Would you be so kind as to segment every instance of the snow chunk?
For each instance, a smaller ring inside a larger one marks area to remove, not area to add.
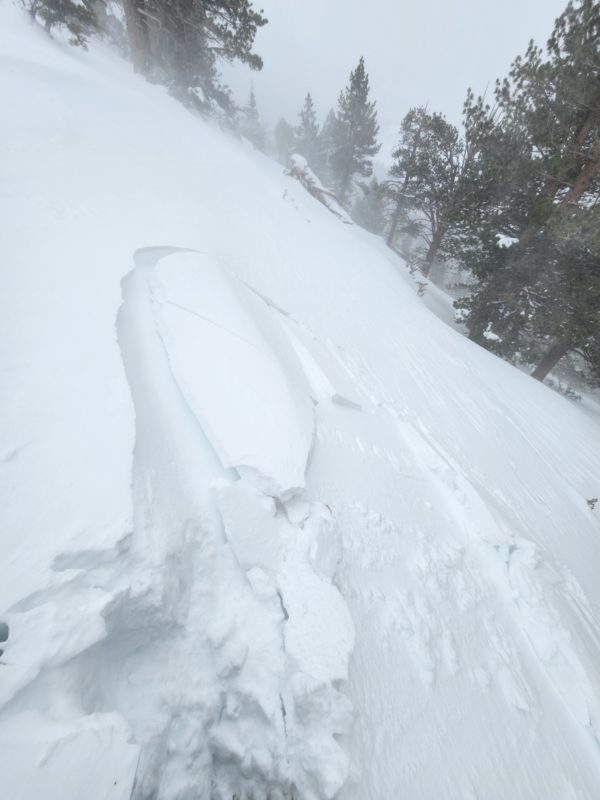
[[[298,669],[325,683],[347,679],[349,658],[354,644],[353,622],[345,602],[332,580],[340,555],[339,535],[328,511],[319,505],[314,506],[302,529],[295,528],[284,516],[278,515],[274,504],[256,489],[241,482],[232,486],[222,485],[215,489],[227,536],[240,563],[246,568],[259,567],[273,572],[286,616],[285,637],[286,650]]]
[[[483,333],[484,338],[490,341],[495,341],[497,342],[502,341],[501,337],[493,332],[490,325],[489,324]]]
[[[174,374],[189,407],[197,418],[224,466],[244,470],[247,477],[252,475],[265,491],[276,495],[292,492],[304,485],[304,475],[313,435],[313,413],[307,384],[297,358],[289,344],[276,314],[244,286],[230,277],[208,257],[192,253],[179,253],[164,258],[157,267],[153,290],[159,326]]]
[[[509,235],[498,234],[496,237],[498,246],[502,248],[508,248],[519,241],[518,238],[507,236]]]

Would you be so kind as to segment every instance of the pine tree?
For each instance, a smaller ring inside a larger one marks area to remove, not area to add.
[[[531,345],[527,360],[537,365],[532,376],[542,381],[563,356],[570,352],[576,352],[586,361],[593,375],[600,377],[600,245],[600,207],[585,209],[574,207],[558,212],[550,222],[543,238],[543,244],[533,256],[538,262],[538,274],[540,278],[536,284],[539,294],[536,311],[531,320]]]
[[[312,169],[319,176],[323,175],[324,159],[324,155],[322,150],[316,114],[312,98],[309,92],[305,99],[304,105],[299,115],[300,123],[295,130],[296,144],[296,151],[305,158]]]
[[[600,375],[600,206],[586,208],[572,207],[565,211],[558,205],[551,219],[527,236],[504,247],[495,242],[489,245],[496,248],[495,267],[487,272],[474,293],[459,304],[466,312],[470,325],[480,331],[479,342],[507,359],[536,365],[532,375],[541,381],[568,352],[578,352],[598,379]]]
[[[70,44],[85,47],[87,38],[97,27],[97,22],[92,0],[23,0],[25,7],[33,19],[39,19],[48,33],[57,27],[65,27],[71,34]]]
[[[412,109],[404,118],[401,127],[399,143],[392,152],[393,163],[383,189],[392,207],[388,225],[388,232],[386,238],[386,242],[392,249],[396,249],[397,232],[400,224],[408,219],[408,214],[414,204],[409,192],[409,188],[418,160],[418,152],[420,145],[420,133],[421,127],[417,119],[417,109]]]
[[[499,106],[505,114],[507,122],[522,129],[535,152],[537,171],[536,191],[530,211],[534,225],[541,217],[552,214],[552,201],[557,198],[562,202],[578,202],[600,172],[600,144],[598,134],[600,119],[600,4],[592,0],[581,0],[577,3],[569,2],[565,11],[556,21],[553,33],[546,46],[546,59],[543,50],[531,41],[524,58],[518,57],[513,64],[508,78],[497,84],[496,93]]]
[[[230,113],[232,105],[228,89],[220,83],[217,67],[218,60],[238,60],[257,70],[262,69],[262,60],[252,49],[256,33],[267,21],[261,12],[254,11],[250,0],[124,0],[125,17],[132,59],[137,69],[168,85],[173,94],[202,110],[211,110],[215,104]]]
[[[241,112],[241,119],[240,130],[243,136],[249,140],[253,145],[257,149],[264,152],[265,148],[265,132],[261,123],[253,87],[251,89],[248,102]]]
[[[386,192],[393,204],[387,239],[389,246],[395,246],[396,231],[400,220],[412,219],[419,236],[426,242],[426,248],[418,262],[423,275],[428,275],[435,260],[443,260],[456,253],[464,242],[466,230],[464,221],[471,221],[471,209],[475,201],[480,202],[480,197],[474,195],[472,176],[480,172],[478,162],[482,142],[474,134],[471,116],[466,112],[464,136],[440,114],[428,112],[426,108],[416,107],[408,112],[402,123],[399,142],[392,154],[394,161],[385,185]],[[467,108],[471,98],[467,97]]]
[[[589,0],[569,4],[556,23],[545,53],[531,42],[524,58],[515,59],[508,78],[496,86],[496,101],[500,116],[489,135],[481,172],[493,189],[474,214],[479,224],[478,240],[464,258],[481,281],[473,295],[462,302],[472,339],[508,357],[538,364],[532,374],[541,380],[565,353],[578,349],[591,364],[595,350],[593,329],[598,326],[597,245],[592,235],[586,235],[584,247],[581,232],[599,224],[594,205],[600,198],[600,5]]]
[[[376,139],[379,131],[375,102],[369,100],[369,81],[362,56],[356,68],[350,75],[349,82],[345,90],[339,95],[337,112],[331,132],[332,146],[329,157],[329,161],[335,189],[342,204],[347,203],[353,188],[354,177],[370,177],[372,173],[372,158],[381,148]]]

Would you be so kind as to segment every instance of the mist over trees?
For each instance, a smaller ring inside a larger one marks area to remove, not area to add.
[[[364,200],[369,191],[364,180],[373,174],[373,157],[381,150],[377,138],[379,129],[375,101],[370,99],[369,79],[362,56],[356,68],[350,74],[348,84],[338,97],[337,108],[329,111],[323,126],[319,128],[315,107],[310,92],[306,95],[304,104],[298,115],[299,123],[293,130],[284,118],[279,121],[275,130],[277,156],[282,161],[292,142],[296,151],[305,158],[317,174],[328,182],[341,204],[347,208],[351,207],[356,200]]]
[[[468,91],[463,109],[463,122],[459,129],[434,110],[423,107],[411,108],[404,117],[386,181],[364,182],[372,173],[372,160],[378,151],[375,103],[370,99],[368,77],[362,58],[318,134],[320,147],[315,146],[315,121],[311,115],[312,144],[299,149],[329,183],[356,223],[385,238],[390,247],[409,256],[412,266],[428,277],[434,265],[459,265],[472,277],[469,291],[456,302],[458,319],[466,324],[470,338],[500,356],[530,368],[534,377],[542,380],[566,354],[576,353],[586,366],[588,378],[597,382],[600,375],[600,4],[592,0],[572,0],[558,19],[545,48],[531,42],[525,54],[516,58],[507,77],[498,81],[489,101]]]
[[[246,0],[21,0],[31,15],[50,33],[63,27],[72,43],[83,47],[94,32],[103,31],[126,48],[135,69],[149,80],[163,84],[188,107],[220,118],[257,148],[288,166],[293,154],[302,156],[316,177],[360,226],[381,237],[426,277],[447,266],[460,268],[471,278],[468,290],[454,303],[471,339],[502,357],[525,366],[541,381],[566,354],[577,354],[590,380],[600,383],[600,3],[596,0],[571,0],[557,20],[548,42],[542,47],[532,42],[486,99],[467,91],[461,126],[455,126],[434,109],[418,105],[405,113],[385,176],[373,177],[373,161],[380,150],[376,103],[371,96],[367,67],[361,57],[334,105],[320,122],[309,88],[295,120],[280,119],[272,132],[264,127],[252,87],[246,105],[238,107],[218,74],[220,61],[238,61],[257,71],[263,67],[260,55],[253,50],[256,34],[268,20]]]
[[[132,60],[137,70],[151,77],[155,76],[168,84],[174,94],[205,107],[212,102],[225,109],[231,105],[228,90],[220,83],[217,68],[218,60],[232,61],[237,59],[256,71],[262,68],[262,59],[252,50],[256,32],[268,21],[245,0],[140,0],[123,0],[128,38]]]
[[[257,30],[268,23],[266,19],[248,0],[125,0],[109,2],[105,0],[21,0],[32,17],[41,21],[48,31],[60,25],[71,34],[71,43],[85,46],[87,38],[93,33],[106,28],[106,16],[115,10],[123,19],[128,52],[135,70],[150,80],[167,85],[172,94],[187,104],[209,114],[219,110],[233,115],[236,110],[228,89],[220,80],[218,65],[220,61],[240,61],[255,71],[262,69],[262,58],[252,50]]]
[[[241,117],[239,127],[240,131],[244,137],[250,141],[256,149],[264,151],[266,143],[266,135],[265,130],[261,122],[253,87],[251,88],[247,104],[241,110]]]
[[[58,26],[64,26],[70,34],[70,43],[77,46],[86,46],[87,37],[98,28],[98,22],[93,3],[89,0],[25,0],[23,4],[32,18],[41,22],[48,33]]]

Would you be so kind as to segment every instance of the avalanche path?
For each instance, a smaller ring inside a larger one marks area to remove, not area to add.
[[[56,43],[6,0],[0,0],[0,135],[1,305],[0,366],[0,621],[9,627],[0,662],[0,795],[8,800],[267,800],[389,800],[400,797],[416,800],[596,800],[600,783],[600,516],[592,501],[600,493],[600,428],[576,406],[471,343],[428,311],[444,304],[430,287],[422,300],[405,266],[379,239],[341,222],[275,163],[194,116],[159,87],[145,82],[105,44],[93,39],[87,52]],[[177,243],[183,247],[138,247],[149,242]]]

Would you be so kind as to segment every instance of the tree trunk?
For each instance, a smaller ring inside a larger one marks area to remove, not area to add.
[[[561,206],[577,203],[588,188],[595,177],[600,171],[600,139],[593,149],[589,159],[582,169],[573,183],[570,189],[560,203]]]
[[[131,58],[136,73],[147,74],[150,60],[150,48],[148,32],[146,22],[141,11],[143,4],[143,0],[123,0],[123,7],[125,16],[127,33]]]
[[[443,224],[439,224],[433,236],[427,253],[421,269],[422,274],[426,277],[428,276],[447,229],[447,225]]]
[[[542,358],[535,370],[531,374],[532,377],[542,382],[549,373],[557,364],[560,360],[570,349],[568,345],[564,342],[558,341],[550,347],[550,348]]]
[[[577,131],[572,144],[569,144],[568,149],[571,153],[576,153],[580,154],[589,135],[592,129],[600,120],[600,90],[591,101],[588,113]],[[553,199],[561,188],[565,186],[571,164],[565,159],[556,177],[548,180],[543,193],[549,198]]]

